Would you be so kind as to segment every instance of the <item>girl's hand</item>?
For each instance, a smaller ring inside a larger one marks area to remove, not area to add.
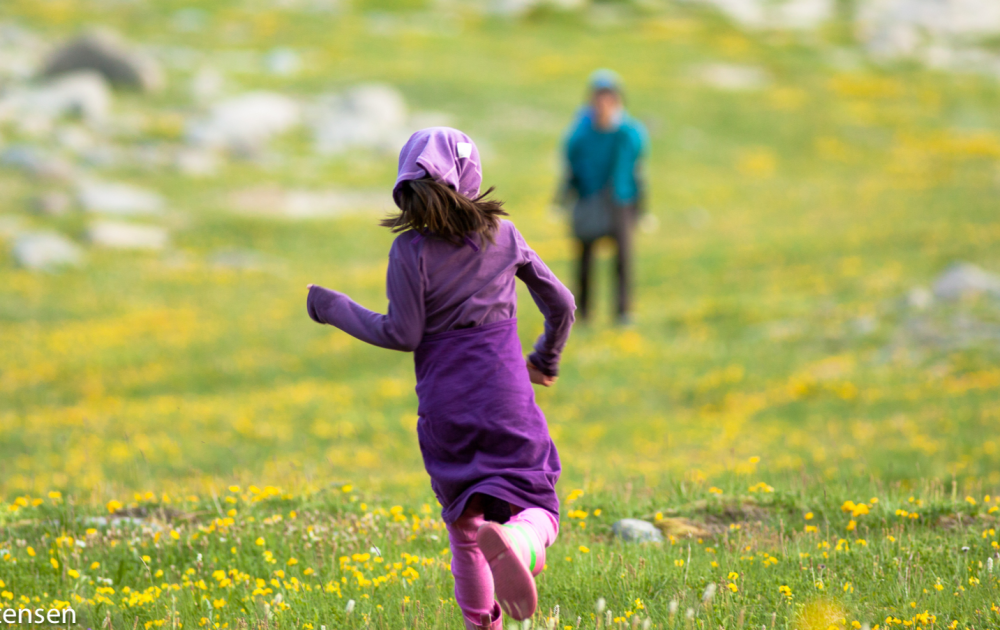
[[[557,377],[547,375],[543,373],[528,360],[526,363],[530,381],[534,384],[550,387],[554,384],[557,379]]]

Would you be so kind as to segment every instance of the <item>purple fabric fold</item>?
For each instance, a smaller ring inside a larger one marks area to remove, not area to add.
[[[442,519],[452,524],[461,516],[470,497],[478,492],[524,508],[536,507],[544,509],[558,519],[559,501],[554,488],[562,470],[558,454],[549,434],[545,417],[537,405],[522,355],[516,319],[509,319],[473,328],[454,330],[425,337],[415,352],[416,388],[419,401],[417,431],[424,462],[435,493],[442,506]]]

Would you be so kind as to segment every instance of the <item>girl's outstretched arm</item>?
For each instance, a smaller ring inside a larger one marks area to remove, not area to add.
[[[319,323],[332,325],[365,342],[384,348],[403,351],[414,351],[423,337],[425,318],[422,275],[417,267],[417,257],[404,257],[400,245],[397,240],[390,251],[387,279],[388,314],[384,315],[364,308],[346,295],[317,285],[310,285],[307,307],[310,318]]]
[[[554,377],[558,375],[558,365],[562,351],[568,339],[574,320],[575,303],[572,294],[559,280],[518,234],[526,261],[517,271],[516,276],[525,283],[535,303],[545,318],[545,330],[534,346],[534,351],[528,358],[529,362],[545,376]]]

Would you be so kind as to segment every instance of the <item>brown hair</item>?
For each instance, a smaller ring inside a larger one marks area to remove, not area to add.
[[[494,191],[492,187],[474,199],[467,198],[446,185],[429,178],[402,182],[398,192],[400,213],[386,217],[380,222],[381,226],[390,228],[393,234],[411,229],[421,232],[429,232],[456,244],[462,244],[465,237],[472,233],[477,233],[492,244],[500,222],[500,217],[508,214],[502,209],[503,201],[486,198]]]

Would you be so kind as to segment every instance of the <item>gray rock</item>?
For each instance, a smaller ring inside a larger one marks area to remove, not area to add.
[[[956,301],[968,297],[984,294],[1000,297],[1000,276],[989,273],[974,265],[967,263],[957,263],[948,268],[935,281],[932,288],[934,296],[944,301]]]
[[[0,101],[0,121],[28,117],[50,121],[65,116],[77,116],[90,123],[100,123],[108,119],[112,98],[107,83],[101,75],[91,71],[79,71],[59,77],[40,85],[14,90]]]
[[[187,148],[178,152],[175,157],[175,165],[178,171],[183,174],[192,177],[209,177],[213,176],[218,172],[219,166],[219,158],[214,152],[195,148]]]
[[[771,79],[766,70],[760,67],[748,65],[720,63],[710,63],[696,67],[693,73],[700,81],[709,86],[717,89],[729,91],[746,91],[763,89],[771,83]]]
[[[700,2],[714,6],[739,25],[751,29],[778,29],[807,30],[817,28],[834,16],[835,4],[834,0],[699,0]]]
[[[312,125],[316,150],[323,155],[341,154],[356,148],[378,149],[395,151],[404,143],[408,136],[407,118],[408,114],[406,103],[400,92],[391,86],[383,84],[362,84],[354,87],[343,93],[324,97],[312,115]]]
[[[299,125],[301,121],[301,111],[297,101],[277,93],[260,91],[247,93],[214,105],[208,117],[190,124],[187,131],[188,141],[200,146],[224,148],[239,154],[254,154],[260,151],[271,138],[288,131]]]
[[[87,231],[88,240],[94,244],[99,246],[118,249],[161,250],[169,244],[169,235],[166,229],[160,227],[120,222],[103,221],[92,224]]]
[[[163,198],[157,194],[141,188],[126,184],[95,181],[91,180],[81,184],[78,191],[78,199],[83,209],[89,212],[124,216],[135,215],[157,215],[162,213],[164,205]]]
[[[192,77],[190,81],[190,92],[193,99],[198,103],[207,103],[217,98],[222,94],[225,84],[225,79],[221,72],[209,66],[206,66],[199,69]]]
[[[101,73],[111,84],[147,91],[157,91],[163,88],[165,84],[164,74],[158,63],[150,57],[128,47],[118,35],[106,29],[100,29],[85,33],[57,48],[48,58],[42,71],[44,76],[53,76],[81,70],[91,70]]]
[[[616,536],[628,542],[661,542],[664,540],[661,532],[653,524],[643,520],[627,518],[620,520],[613,524],[612,529]]]
[[[295,219],[328,218],[344,216],[366,212],[388,213],[392,206],[391,197],[381,192],[360,190],[309,190],[305,189],[285,190],[271,186],[263,186],[236,192],[230,196],[230,206],[240,214],[266,216],[281,216]]]
[[[12,168],[17,168],[30,175],[44,180],[63,181],[71,181],[75,176],[75,169],[72,164],[38,147],[30,145],[12,145],[0,153],[0,165]]]
[[[933,303],[934,298],[931,291],[925,287],[915,287],[907,293],[905,300],[908,307],[920,311],[927,310]]]
[[[32,199],[30,205],[32,211],[45,216],[51,216],[55,217],[67,214],[71,208],[71,198],[65,193],[57,191],[48,191]]]
[[[22,234],[16,238],[13,248],[13,256],[18,265],[32,270],[53,271],[63,267],[77,267],[83,263],[83,254],[81,248],[71,241],[56,232],[35,232]]]
[[[171,20],[174,29],[181,32],[189,33],[201,31],[205,26],[208,20],[208,15],[204,10],[195,8],[185,8],[175,12]]]
[[[280,76],[290,76],[299,72],[302,65],[301,58],[297,52],[288,48],[280,47],[272,50],[265,56],[264,63],[269,73]]]
[[[28,79],[35,74],[38,57],[44,44],[41,39],[31,32],[11,22],[2,22],[0,26],[0,77],[7,77],[20,80]]]
[[[487,0],[481,3],[483,12],[490,15],[509,18],[516,18],[524,16],[533,10],[544,7],[550,7],[562,10],[570,10],[582,8],[587,4],[584,0]]]
[[[22,217],[17,215],[0,215],[0,239],[5,240],[16,237],[24,232],[23,226],[24,222]]]
[[[969,71],[968,63],[978,65],[984,51],[960,50],[973,42],[987,40],[1000,34],[1000,4],[993,0],[879,0],[857,3],[855,17],[855,30],[869,54],[877,60],[918,59],[940,68]],[[996,66],[997,57],[990,55],[987,65]]]
[[[233,250],[221,250],[214,253],[210,256],[209,261],[213,267],[220,269],[225,269],[245,271],[261,271],[275,264],[270,258],[259,252],[251,250],[231,249]]]

